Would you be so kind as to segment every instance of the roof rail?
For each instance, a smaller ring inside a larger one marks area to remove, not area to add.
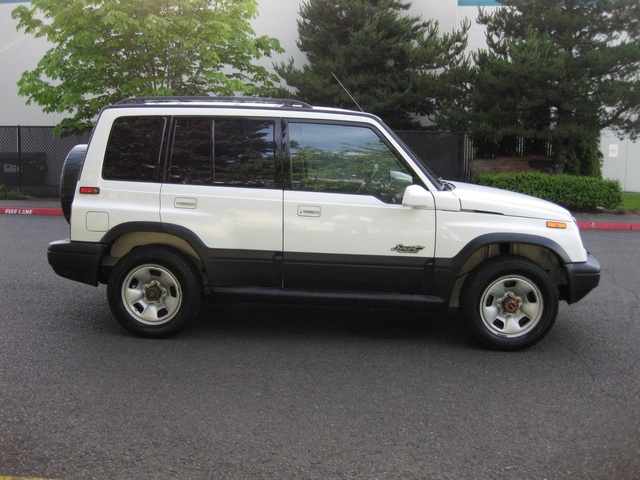
[[[215,96],[146,96],[142,97],[133,97],[117,102],[117,105],[130,104],[146,104],[169,103],[229,103],[260,104],[284,107],[297,108],[313,108],[310,104],[296,100],[291,99],[271,98],[249,97]]]

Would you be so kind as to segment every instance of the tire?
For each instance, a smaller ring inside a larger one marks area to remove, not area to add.
[[[87,149],[87,145],[81,144],[72,148],[65,159],[62,168],[60,182],[60,201],[64,216],[68,223],[70,223],[71,213],[71,208],[75,193],[77,183],[85,158]]]
[[[188,256],[174,249],[161,246],[138,247],[120,259],[110,275],[107,287],[108,300],[112,312],[118,322],[126,329],[136,335],[149,338],[165,338],[176,334],[189,325],[197,315],[202,297],[202,286],[200,274]]]
[[[498,350],[515,351],[530,347],[542,339],[551,329],[557,316],[559,299],[558,292],[555,284],[544,270],[534,262],[522,257],[512,256],[499,256],[487,260],[470,273],[463,286],[460,299],[460,310],[464,324],[473,337],[485,346]]]

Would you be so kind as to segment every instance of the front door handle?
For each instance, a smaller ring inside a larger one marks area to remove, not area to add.
[[[197,199],[195,198],[181,197],[176,197],[174,200],[174,207],[176,208],[187,209],[195,209],[197,206]]]
[[[298,216],[313,217],[321,217],[321,206],[299,205],[297,211]]]

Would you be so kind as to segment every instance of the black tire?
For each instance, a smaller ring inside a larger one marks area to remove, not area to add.
[[[108,301],[112,312],[118,322],[127,330],[141,337],[154,338],[165,338],[176,334],[190,324],[197,315],[202,297],[202,286],[200,274],[188,256],[174,249],[162,246],[146,246],[135,249],[119,260],[111,273],[107,288]]]
[[[88,145],[82,144],[72,148],[65,159],[62,168],[60,182],[60,201],[64,216],[68,223],[70,223],[71,213],[71,208],[75,193],[77,183],[85,158]]]
[[[460,299],[460,313],[467,330],[483,345],[497,350],[514,351],[525,349],[540,341],[551,329],[557,316],[559,299],[557,288],[545,270],[532,261],[522,257],[512,256],[498,256],[485,261],[470,273],[463,286]]]

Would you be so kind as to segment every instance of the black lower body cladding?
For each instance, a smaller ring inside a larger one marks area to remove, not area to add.
[[[48,261],[53,269],[59,276],[72,280],[91,285],[97,286],[99,282],[99,269],[103,258],[109,246],[101,243],[81,242],[75,242],[68,239],[53,242],[49,244],[47,252]]]
[[[568,285],[561,291],[562,297],[569,305],[582,299],[592,290],[598,286],[600,278],[600,273],[601,269],[599,263],[595,257],[588,255],[586,262],[567,264],[565,267],[567,275]]]

